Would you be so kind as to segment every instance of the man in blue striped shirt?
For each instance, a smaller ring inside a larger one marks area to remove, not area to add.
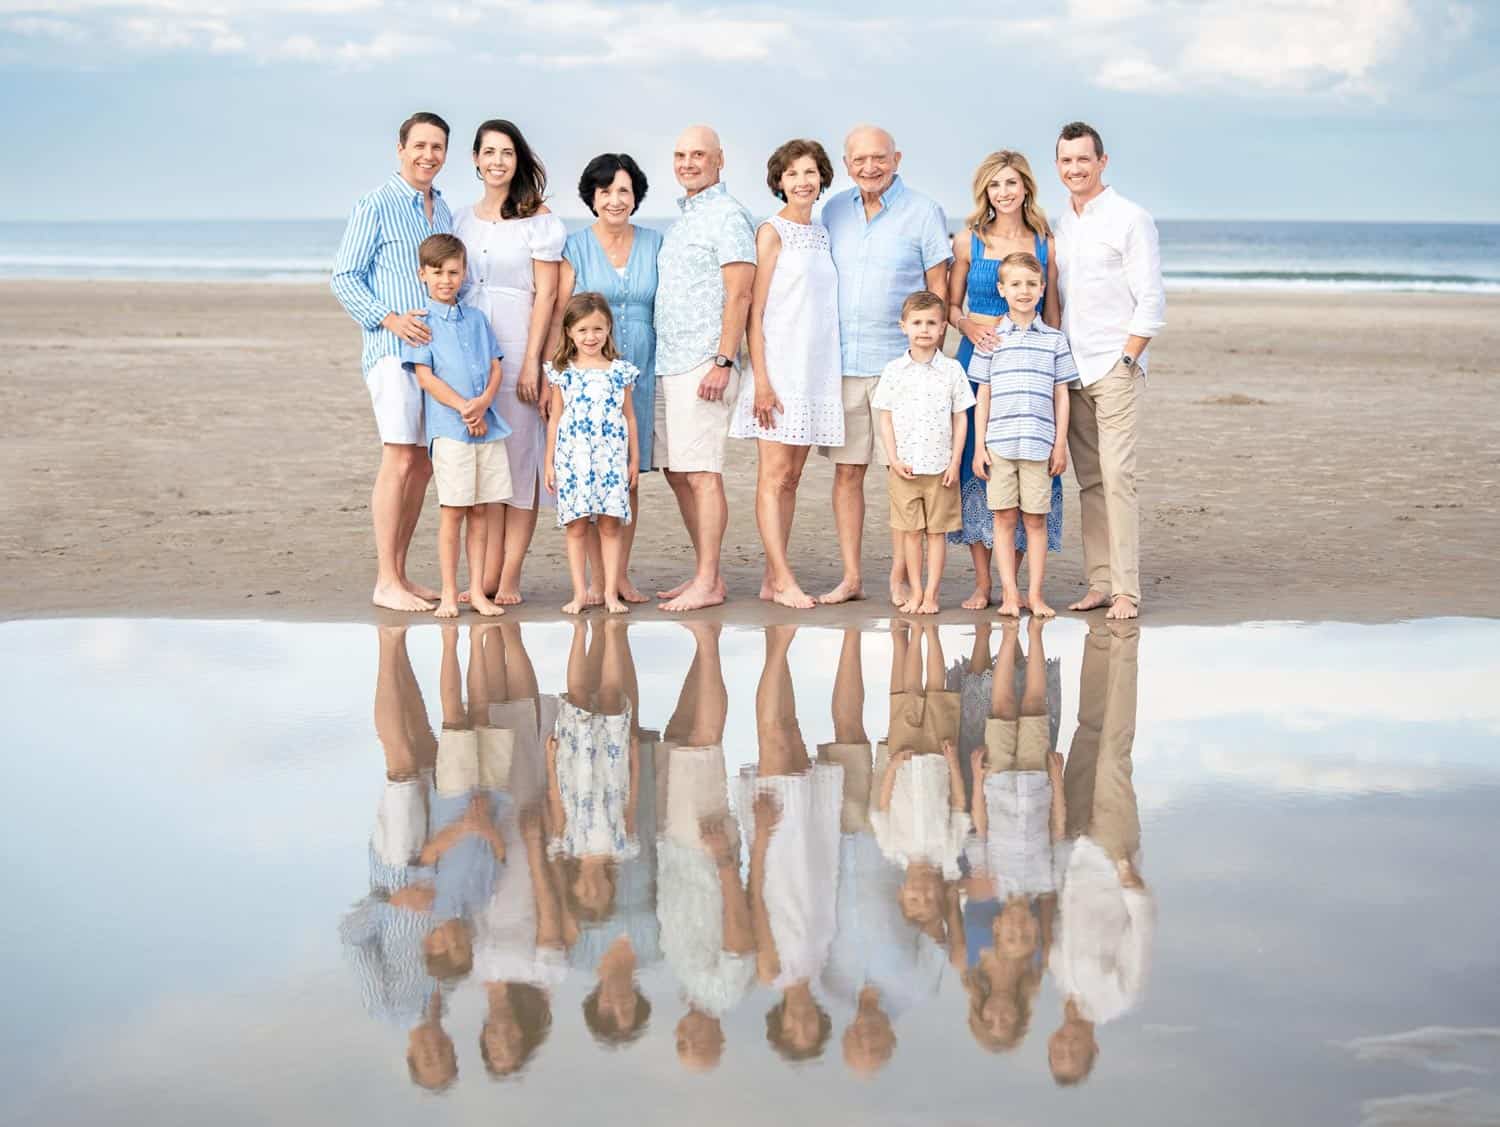
[[[363,330],[362,367],[384,449],[370,500],[377,552],[377,576],[372,599],[377,606],[407,612],[430,611],[438,592],[411,582],[406,575],[406,556],[432,473],[424,437],[422,392],[400,361],[401,343],[424,346],[432,339],[425,324],[427,296],[418,276],[418,247],[428,235],[452,232],[451,212],[432,183],[445,162],[450,127],[435,113],[416,113],[401,124],[397,150],[399,169],[381,186],[357,200],[334,261],[332,292]]]
[[[1000,344],[994,352],[976,352],[969,365],[969,379],[978,385],[974,426],[985,428],[983,443],[975,442],[974,476],[987,482],[987,505],[992,512],[997,544],[1013,544],[1018,513],[1027,533],[1028,600],[1032,616],[1043,619],[1056,614],[1042,598],[1046,551],[1046,519],[1051,506],[1051,478],[1065,471],[1069,410],[1068,384],[1079,375],[1065,335],[1044,323],[1035,313],[1045,287],[1043,266],[1035,256],[1025,252],[1006,255],[999,268],[999,288],[1009,307],[1006,317],[994,328]],[[996,552],[1002,587],[1000,616],[1020,615],[1016,554],[1007,550]]]

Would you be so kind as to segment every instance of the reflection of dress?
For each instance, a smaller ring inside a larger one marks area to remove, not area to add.
[[[561,372],[545,365],[548,380],[561,391],[564,407],[557,434],[554,462],[557,491],[557,515],[559,527],[588,516],[607,515],[628,523],[631,518],[629,499],[629,433],[624,414],[624,400],[637,375],[636,367],[618,358],[606,370],[570,366]]]
[[[842,373],[838,327],[838,277],[830,251],[827,229],[819,224],[799,224],[775,215],[767,221],[780,236],[781,248],[775,263],[763,316],[766,368],[771,385],[785,409],[769,429],[758,424],[753,413],[755,394],[754,380],[742,380],[742,391],[731,424],[730,435],[740,438],[759,438],[796,446],[821,445],[837,447],[844,443],[844,414],[841,389]]]
[[[947,534],[951,544],[983,543],[988,547],[993,547],[993,522],[986,497],[986,483],[974,476],[972,465],[977,435],[985,431],[988,420],[976,421],[974,406],[968,410],[968,425],[960,469],[960,484],[963,518],[963,530]],[[970,263],[967,282],[967,305],[970,312],[998,319],[1008,311],[1008,302],[999,295],[997,285],[1000,260],[984,257],[985,243],[976,233],[971,233]],[[1062,546],[1063,495],[1061,476],[1052,478],[1050,511],[1047,516],[1048,551],[1058,552]],[[956,358],[966,371],[973,353],[973,343],[961,336]],[[1045,278],[1048,259],[1047,239],[1035,235],[1035,254],[1042,265]],[[1018,520],[1015,535],[1015,548],[1025,550],[1027,541],[1024,528]],[[1036,316],[1041,316],[1046,298],[1036,308]]]
[[[735,801],[747,840],[753,841],[755,831],[753,802],[758,793],[770,793],[777,801],[781,816],[770,835],[764,881],[764,899],[781,972],[772,985],[775,990],[816,978],[825,963],[836,926],[835,892],[838,874],[840,812],[842,801],[842,767],[819,763],[803,774],[759,777],[754,767],[743,768],[737,781]]]
[[[493,222],[479,219],[470,206],[454,213],[453,232],[466,244],[467,273],[462,301],[484,312],[503,353],[501,386],[493,407],[511,429],[506,445],[514,494],[507,504],[517,508],[532,509],[534,494],[539,505],[549,508],[552,502],[540,481],[545,448],[545,428],[535,404],[521,402],[517,394],[517,382],[526,352],[535,294],[533,262],[560,262],[566,232],[562,221],[550,213]]]
[[[635,856],[640,850],[636,837],[627,833],[626,811],[631,796],[630,759],[631,714],[629,704],[621,714],[588,713],[565,698],[560,703],[556,728],[556,775],[566,824],[548,844],[549,855],[574,857],[605,856],[620,860]]]
[[[562,253],[575,272],[574,293],[598,292],[609,302],[614,325],[614,338],[617,353],[640,372],[632,389],[638,429],[640,471],[652,469],[652,445],[656,387],[655,376],[656,338],[653,319],[657,281],[657,259],[662,239],[660,232],[635,225],[632,246],[623,271],[613,267],[590,226],[569,235]]]

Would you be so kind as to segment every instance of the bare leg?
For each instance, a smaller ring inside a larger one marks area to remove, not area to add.
[[[566,676],[567,694],[570,701],[579,708],[591,707],[594,687],[590,682],[590,667],[587,643],[587,627],[583,619],[575,623],[569,651]]]
[[[975,588],[971,596],[962,602],[961,606],[965,609],[976,610],[988,608],[992,587],[991,575],[992,559],[992,550],[980,542],[969,544],[972,564],[975,576]]]
[[[561,608],[564,613],[581,614],[587,604],[586,545],[589,522],[585,516],[570,522],[565,528],[566,548],[573,593],[572,599]]]
[[[511,507],[505,503],[488,504],[486,552],[483,574],[483,584],[486,594],[493,598],[498,598],[500,579],[503,569],[506,520]]]
[[[788,650],[796,632],[796,626],[767,626],[765,663],[756,696],[756,714],[759,754],[758,771],[763,776],[796,774],[808,771],[810,764],[797,720],[795,696],[788,660]]]
[[[439,558],[442,587],[442,597],[435,613],[438,618],[456,618],[459,612],[457,577],[460,530],[468,510],[462,507],[441,506],[439,541]],[[474,522],[470,519],[471,533]]]
[[[865,693],[862,671],[861,631],[845,629],[834,682],[831,708],[835,743],[859,743],[868,742],[863,720]]]
[[[818,600],[824,604],[836,604],[865,598],[862,583],[862,533],[865,516],[864,486],[867,467],[863,465],[834,464],[833,509],[842,566],[842,577],[837,585]]]
[[[629,562],[640,518],[639,486],[630,488],[629,496],[632,518],[631,522],[623,527],[621,540],[622,548],[621,571],[619,585],[620,596],[627,603],[641,604],[649,601],[647,596],[635,586],[629,577]]]
[[[618,519],[608,516],[599,516],[597,530],[601,545],[603,585],[602,601],[609,614],[627,614],[630,608],[619,596],[619,581],[623,570],[622,557],[622,524]]]
[[[602,605],[604,601],[604,584],[605,566],[600,530],[597,523],[591,522],[586,537],[586,551],[588,566],[587,605],[592,606]]]
[[[1026,553],[1019,549],[1015,549],[1015,561],[1016,573],[1018,577],[1018,591],[1019,589],[1019,578],[1023,564],[1025,561]],[[1020,608],[1024,610],[1029,608],[1029,601],[1027,592],[1020,592],[1019,603]]]
[[[468,715],[464,708],[462,692],[463,680],[457,651],[458,639],[457,625],[444,625],[442,632],[442,647],[440,665],[440,697],[443,727],[449,729],[464,728],[468,726]]]
[[[1003,617],[1017,617],[1020,613],[1018,582],[1015,553],[1012,548],[1019,510],[1014,508],[993,512],[995,544],[1005,546],[997,553],[1002,591],[998,614]]]
[[[1043,587],[1046,563],[1046,514],[1022,513],[1022,520],[1026,528],[1028,548],[1027,559],[1030,610],[1033,616],[1041,618],[1054,617],[1056,612],[1043,599]]]
[[[720,571],[721,546],[727,523],[727,506],[721,473],[693,472],[686,475],[691,493],[697,532],[693,538],[697,565],[693,578],[679,594],[661,604],[659,609],[672,612],[684,612],[720,604],[725,600],[727,592]]]
[[[538,697],[539,691],[535,671],[523,643],[519,626],[513,622],[507,622],[501,626],[501,634],[505,641],[505,693],[498,699],[517,700]]]
[[[921,599],[920,581],[923,544],[923,532],[896,532],[894,537],[898,540],[899,554],[904,561],[904,570],[910,576],[917,576],[917,581],[904,589],[910,593],[910,597],[899,606],[900,612],[908,614],[920,613]],[[892,587],[892,600],[895,601],[895,588]]]
[[[467,707],[468,723],[474,727],[489,726],[490,679],[485,643],[487,634],[497,633],[497,623],[475,623],[469,627],[469,653],[466,680],[468,698]]]
[[[942,647],[936,625],[932,623],[924,623],[922,627],[922,636],[926,647],[925,660],[925,675],[923,692],[936,692],[944,690],[946,681],[946,671]]]
[[[901,535],[892,530],[892,564],[889,579],[890,599],[893,605],[914,602],[920,602],[921,580],[920,572],[912,573],[909,562],[900,548]]]
[[[412,612],[432,610],[432,604],[408,591],[404,577],[405,555],[412,533],[406,530],[404,520],[408,492],[415,488],[414,481],[420,478],[424,495],[431,468],[424,451],[418,446],[385,444],[371,496],[371,507],[377,557],[377,577],[372,596],[375,605],[394,610]],[[425,476],[418,466],[419,461],[426,464]]]
[[[601,626],[595,626],[596,634],[602,631],[603,643],[598,692],[598,707],[600,712],[613,715],[622,713],[628,700],[627,687],[634,679],[626,625],[621,621],[607,621]]]
[[[1002,623],[1002,641],[993,671],[990,714],[994,718],[1013,720],[1019,716],[1015,692],[1015,671],[1019,653],[1018,624],[1007,621]]]
[[[414,447],[416,452],[411,473],[407,479],[401,503],[402,509],[396,549],[396,569],[402,583],[411,593],[429,601],[437,597],[437,593],[427,586],[413,582],[407,577],[406,564],[409,547],[419,521],[432,471],[430,458],[425,447]]]
[[[504,614],[503,608],[495,604],[486,596],[483,581],[483,577],[487,556],[487,539],[490,523],[487,510],[498,506],[488,505],[476,505],[470,509],[467,521],[467,558],[469,578],[469,600],[472,608],[481,615],[492,617]]]
[[[760,596],[792,609],[811,609],[816,603],[802,591],[791,570],[787,557],[797,489],[809,449],[760,439],[756,501],[756,517],[766,557],[766,575]]]
[[[696,558],[699,552],[698,535],[698,522],[696,512],[696,500],[691,487],[688,474],[667,469],[663,471],[665,478],[675,497],[684,526],[687,532]],[[661,599],[672,599],[681,594],[692,583],[690,578],[669,589],[657,591],[657,597]]]
[[[695,653],[672,714],[663,733],[665,739],[682,746],[693,747],[713,746],[722,743],[727,714],[728,696],[723,676],[719,647],[720,626],[706,622],[690,621],[683,625],[692,633],[695,644]]]
[[[1034,615],[1029,623],[1025,678],[1019,710],[1021,714],[1031,716],[1044,716],[1048,714],[1046,695],[1046,659],[1043,643],[1044,619]]]
[[[507,505],[505,514],[502,565],[498,581],[496,601],[506,606],[522,603],[521,582],[522,568],[533,537],[538,517],[538,508],[525,509]]]
[[[936,614],[940,611],[939,596],[946,558],[946,535],[942,533],[927,533],[926,538],[926,547],[927,579],[917,611],[923,614]],[[910,585],[915,589],[917,580],[913,579]]]
[[[415,691],[417,706],[421,705],[420,691],[411,672],[404,627],[379,627],[379,655],[374,703],[374,720],[377,737],[384,752],[387,778],[393,780],[414,779],[422,767],[412,738],[409,698]]]

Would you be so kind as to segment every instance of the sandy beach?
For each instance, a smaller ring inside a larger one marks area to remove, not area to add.
[[[4,415],[0,419],[0,617],[124,615],[374,620],[368,498],[379,450],[358,365],[357,331],[324,288],[273,285],[10,282],[0,284]],[[1494,416],[1500,384],[1500,299],[1441,295],[1278,293],[1172,293],[1167,331],[1153,350],[1139,457],[1146,620],[1209,623],[1270,619],[1386,620],[1429,615],[1494,615],[1500,579],[1500,436]],[[733,599],[717,613],[732,621],[759,621],[760,548],[753,521],[754,447],[732,440],[725,564]],[[684,577],[690,561],[685,536],[661,474],[646,477],[633,574],[644,589]],[[808,591],[826,590],[839,574],[828,503],[832,473],[817,455],[809,460],[792,548],[794,566]],[[807,621],[850,622],[881,616],[889,556],[884,480],[871,474],[866,547],[868,603],[807,613]],[[528,565],[526,615],[554,614],[567,592],[564,538],[544,517]],[[1068,479],[1065,551],[1050,560],[1048,592],[1055,603],[1079,591],[1081,561],[1075,486]],[[431,496],[413,547],[413,575],[435,582],[435,498]],[[943,592],[949,618],[971,587],[967,552],[950,553]]]

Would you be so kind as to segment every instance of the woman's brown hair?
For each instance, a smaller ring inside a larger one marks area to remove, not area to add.
[[[830,187],[834,179],[833,167],[825,150],[819,142],[809,139],[793,139],[783,144],[772,153],[767,163],[767,185],[774,196],[785,203],[786,197],[781,187],[781,178],[793,162],[803,157],[811,157],[820,175],[820,195]]]
[[[499,133],[510,139],[515,151],[516,165],[507,198],[501,209],[501,219],[527,218],[536,214],[544,202],[547,180],[545,168],[514,123],[504,119],[491,119],[482,123],[475,132],[472,155],[477,159],[481,151],[483,139],[487,133]],[[476,173],[482,181],[484,175],[476,166]]]
[[[584,292],[576,294],[568,301],[563,314],[561,337],[557,350],[552,360],[553,368],[560,372],[566,370],[577,356],[577,349],[570,335],[570,329],[586,316],[597,313],[604,317],[609,333],[604,345],[603,355],[606,360],[613,360],[619,357],[613,342],[614,329],[612,313],[608,301],[598,292]]]

